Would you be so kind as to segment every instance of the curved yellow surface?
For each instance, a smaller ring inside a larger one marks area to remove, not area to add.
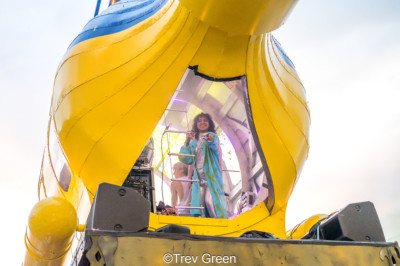
[[[288,239],[300,239],[307,234],[312,227],[313,226],[319,221],[322,219],[327,217],[329,215],[323,214],[318,214],[310,217],[294,227],[290,230],[288,230],[286,234]]]
[[[235,35],[210,27],[207,31],[198,50],[193,58],[190,62],[190,66],[198,66],[197,71],[210,77],[217,78],[219,79],[237,77],[245,75],[246,71],[246,65],[247,49],[250,36],[246,35]]]
[[[254,1],[262,6],[262,10],[256,11],[248,4],[248,12],[256,12],[254,17],[243,16],[247,26],[252,25],[249,30],[242,30],[239,22],[229,30],[217,25],[226,25],[229,16],[224,15],[214,22],[218,18],[207,11],[207,5],[223,5],[226,1],[204,1],[203,11],[190,5],[201,1],[171,0],[152,17],[124,31],[83,41],[72,47],[63,58],[55,78],[51,112],[60,142],[72,173],[71,192],[63,192],[58,186],[59,192],[77,207],[81,200],[76,198],[83,193],[82,181],[92,199],[100,182],[121,185],[157,124],[184,73],[189,66],[197,66],[200,73],[215,78],[230,78],[246,75],[251,108],[257,134],[270,171],[275,195],[269,195],[269,202],[274,203],[271,215],[264,202],[247,212],[231,219],[214,219],[183,217],[170,217],[150,214],[150,230],[171,223],[189,226],[194,234],[237,236],[248,230],[268,231],[281,238],[285,238],[285,214],[287,202],[308,153],[308,141],[309,115],[303,87],[295,71],[281,58],[269,34],[250,35],[257,32],[261,33],[278,26],[295,1]],[[268,28],[264,22],[266,10],[275,11],[277,17],[271,17]],[[46,152],[43,169],[51,170],[49,157]],[[57,185],[54,173],[49,179],[44,172],[44,179]],[[245,1],[237,1],[239,8]]]
[[[147,27],[143,29],[141,24],[118,34],[121,39],[115,43],[109,43],[108,36],[97,38],[95,42],[100,42],[103,37],[108,44],[98,50],[92,48],[91,40],[79,44],[68,53],[74,54],[75,50],[84,51],[63,63],[59,70],[55,83],[55,94],[52,108],[61,142],[72,166],[83,179],[90,193],[94,194],[100,181],[116,184],[121,184],[155,127],[182,76],[208,28],[191,16],[187,10],[181,8],[177,1],[173,2],[160,11],[163,15],[159,20],[149,20],[145,22]],[[101,62],[109,62],[102,65],[92,66],[94,57]],[[70,77],[66,87],[62,80],[64,76]],[[81,69],[75,76],[70,69]],[[142,31],[138,35],[134,34],[138,29]]]
[[[247,60],[247,71],[249,98],[257,134],[269,168],[273,182],[275,197],[275,205],[274,210],[278,210],[286,205],[294,187],[297,178],[307,157],[309,148],[308,141],[310,118],[303,87],[297,76],[288,71],[289,66],[281,60],[273,49],[270,34],[260,36],[252,36],[249,44]]]
[[[68,251],[72,243],[72,238],[78,224],[77,214],[73,205],[66,200],[62,198],[51,197],[42,200],[35,205],[30,214],[25,239],[25,243],[28,251],[25,260],[25,264],[39,264],[42,262],[47,265],[47,263],[61,263],[65,255]]]
[[[220,30],[230,33],[244,35],[256,35],[266,33],[276,29],[285,22],[286,18],[297,2],[297,0],[204,0],[200,1],[190,0],[181,0],[180,2],[198,18],[205,23]]]

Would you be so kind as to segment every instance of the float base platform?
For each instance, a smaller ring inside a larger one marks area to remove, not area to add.
[[[235,238],[152,232],[145,232],[133,233],[110,231],[101,231],[86,231],[80,242],[72,265],[177,265],[181,264],[198,265],[324,265],[395,265],[400,263],[400,254],[398,242],[390,243],[337,241],[317,240],[296,240]]]

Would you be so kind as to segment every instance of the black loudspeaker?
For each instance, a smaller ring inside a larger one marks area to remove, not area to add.
[[[146,229],[149,224],[150,206],[150,202],[144,198],[132,188],[119,186],[106,183],[101,183],[98,187],[90,212],[88,217],[86,230],[108,230],[113,231],[136,232]]]
[[[320,223],[319,230],[320,239],[333,240],[356,241],[381,242],[385,242],[384,234],[376,211],[374,205],[370,202],[362,202],[360,203],[356,203],[350,204],[335,214]],[[313,227],[318,231],[318,228]],[[315,238],[315,232],[313,238]]]

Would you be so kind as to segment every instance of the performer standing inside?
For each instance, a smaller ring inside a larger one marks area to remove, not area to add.
[[[215,133],[215,126],[209,114],[201,113],[195,117],[192,129],[192,133],[187,135],[185,145],[181,147],[180,154],[190,154],[196,157],[180,156],[180,161],[190,166],[189,171],[189,178],[192,171],[193,172],[192,179],[201,181],[192,183],[192,192],[191,207],[204,207],[204,213],[199,209],[191,209],[191,215],[215,218],[227,218],[227,209],[225,199],[222,175],[220,164],[220,145],[218,136]]]
[[[185,207],[190,207],[191,191],[191,183],[186,181],[188,178],[188,166],[180,162],[178,162],[173,165],[173,169],[175,178],[179,180],[184,180],[182,181],[173,181],[170,188],[171,190],[171,202],[172,208],[176,208],[176,206]],[[177,213],[180,216],[190,216],[190,210],[183,208],[178,208]]]

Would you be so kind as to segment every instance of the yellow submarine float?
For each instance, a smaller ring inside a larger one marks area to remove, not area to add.
[[[285,230],[285,214],[288,201],[308,154],[310,116],[304,88],[290,59],[270,32],[282,25],[298,0],[111,0],[108,8],[99,14],[101,0],[97,1],[95,16],[72,42],[58,68],[54,83],[46,147],[44,152],[38,186],[39,200],[30,213],[25,237],[26,251],[24,265],[156,265],[167,264],[314,265],[390,265],[400,262],[398,243],[387,243],[374,208],[371,202],[354,203],[331,215],[314,215],[290,230]],[[171,182],[175,182],[171,168],[184,155],[179,152],[195,116],[202,112],[210,114],[214,121],[221,145],[221,168],[227,217],[219,218],[167,215],[156,207],[157,200],[169,204]]]

